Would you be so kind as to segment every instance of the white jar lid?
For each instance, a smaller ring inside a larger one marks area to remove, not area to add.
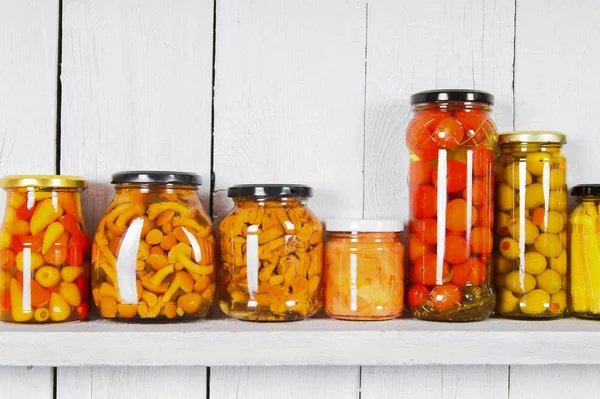
[[[404,228],[402,221],[395,219],[327,219],[325,222],[325,227],[326,231],[339,232],[401,232]]]

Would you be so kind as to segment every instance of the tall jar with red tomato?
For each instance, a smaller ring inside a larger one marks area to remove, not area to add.
[[[88,315],[89,280],[90,272],[89,253],[91,242],[84,230],[81,195],[87,184],[83,178],[71,176],[44,175],[7,176],[0,181],[0,186],[6,190],[7,198],[5,211],[0,233],[0,320],[21,323],[45,323],[84,320]]]
[[[488,318],[494,308],[495,300],[491,279],[494,207],[493,194],[493,169],[494,151],[497,140],[497,130],[491,115],[494,98],[490,93],[474,90],[433,90],[415,93],[410,97],[414,115],[407,128],[407,144],[410,154],[409,176],[410,198],[409,249],[409,279],[408,302],[413,316],[420,319],[439,321],[476,321]]]

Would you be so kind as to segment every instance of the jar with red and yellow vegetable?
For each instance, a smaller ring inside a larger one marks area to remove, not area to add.
[[[144,171],[140,172],[120,172],[113,175],[112,180],[116,190],[115,197],[100,222],[93,240],[92,257],[92,294],[101,316],[108,319],[133,319],[154,320],[203,318],[208,312],[216,293],[215,237],[211,222],[198,196],[198,188],[201,184],[201,177],[193,173]]]
[[[321,224],[307,206],[307,199],[312,196],[312,188],[301,185],[269,185],[239,185],[228,188],[228,196],[233,198],[235,205],[219,225],[220,245],[220,308],[228,315],[239,319],[259,321],[286,321],[303,319],[319,311],[322,305],[322,265],[323,249]]]
[[[493,247],[493,161],[497,135],[495,124],[490,115],[494,99],[490,93],[473,90],[434,90],[412,94],[413,117],[408,126],[406,134],[407,145],[410,151],[409,182],[410,193],[409,254],[410,262],[408,300],[412,315],[420,319],[443,321],[475,321],[487,318],[493,310],[495,299],[490,279],[491,255]]]
[[[561,153],[561,146],[566,143],[565,135],[554,132],[509,132],[498,136],[499,149],[494,168],[495,178],[495,233],[494,276],[497,292],[496,314],[510,318],[533,319],[561,318],[567,308],[567,205],[566,160]]]
[[[6,177],[0,181],[0,186],[7,191],[7,202],[3,221],[0,231],[0,320],[24,323],[45,323],[84,320],[88,313],[89,281],[89,255],[90,241],[84,229],[81,201],[81,194],[87,184],[82,177],[50,175],[22,175]]]
[[[326,221],[326,231],[324,283],[324,300],[326,313],[333,318],[349,320],[384,320],[396,318],[401,315],[404,309],[404,269],[403,265],[404,247],[400,241],[400,232],[404,229],[400,220],[375,220],[357,219],[353,220],[331,219]]]

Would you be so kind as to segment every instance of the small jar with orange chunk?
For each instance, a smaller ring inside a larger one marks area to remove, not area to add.
[[[323,293],[322,283],[323,267],[323,229],[317,217],[308,209],[307,202],[314,192],[310,186],[289,184],[262,184],[258,185],[238,185],[229,187],[228,194],[234,201],[234,207],[222,221],[219,227],[220,245],[220,262],[219,283],[220,307],[225,314],[241,320],[264,321],[286,321],[299,320],[311,316],[321,309]]]
[[[567,205],[566,160],[561,153],[562,145],[566,143],[565,135],[554,132],[536,132],[527,131],[500,134],[498,139],[499,149],[495,167],[495,199],[496,205],[494,271],[497,294],[496,314],[504,317],[528,319],[551,319],[563,316],[567,308]]]
[[[6,177],[0,181],[0,185],[7,191],[7,199],[4,217],[0,232],[0,320],[21,323],[47,323],[85,320],[88,314],[89,284],[90,269],[89,254],[91,243],[85,231],[81,203],[81,195],[87,184],[82,177],[51,175],[22,175]]]
[[[326,221],[326,229],[327,239],[325,247],[324,292],[325,312],[333,318],[349,320],[387,320],[400,316],[404,310],[404,247],[400,241],[400,232],[404,229],[400,220],[331,219]]]
[[[111,177],[117,193],[99,224],[93,241],[92,254],[92,294],[100,315],[106,319],[129,320],[170,320],[199,319],[205,317],[216,295],[215,235],[212,225],[198,194],[198,188],[202,182],[200,175],[191,173],[162,171],[118,172]]]
[[[409,176],[410,197],[409,202],[409,288],[407,293],[408,303],[414,317],[434,321],[478,321],[489,317],[493,310],[495,298],[491,281],[494,203],[493,198],[493,163],[497,132],[491,113],[494,98],[490,93],[474,90],[434,90],[412,94],[413,115],[406,132],[407,145],[410,153]]]

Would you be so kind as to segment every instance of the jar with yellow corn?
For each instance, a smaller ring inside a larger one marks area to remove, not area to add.
[[[198,188],[201,184],[201,176],[192,173],[174,172],[118,172],[111,177],[117,193],[100,222],[93,240],[92,253],[92,294],[101,316],[108,319],[135,319],[154,320],[203,318],[208,312],[216,293],[215,237],[211,221],[202,204],[198,194]]]
[[[50,175],[22,175],[6,177],[0,181],[0,186],[7,191],[7,202],[2,225],[0,229],[0,320],[23,323],[45,323],[81,320],[87,319],[89,290],[89,255],[90,241],[84,230],[81,195],[87,184],[82,177]]]
[[[497,295],[496,314],[512,318],[529,318],[540,319],[561,317],[567,309],[567,207],[566,160],[561,153],[561,146],[567,142],[563,134],[552,132],[514,132],[498,135],[499,151],[494,168],[496,213],[494,226],[495,236],[494,272]]]
[[[322,303],[322,267],[323,249],[321,224],[307,206],[307,199],[312,196],[312,188],[301,185],[239,185],[228,188],[228,196],[233,198],[235,205],[219,225],[220,245],[220,307],[228,315],[239,319],[259,321],[278,321],[299,320],[310,316],[320,310]]]

